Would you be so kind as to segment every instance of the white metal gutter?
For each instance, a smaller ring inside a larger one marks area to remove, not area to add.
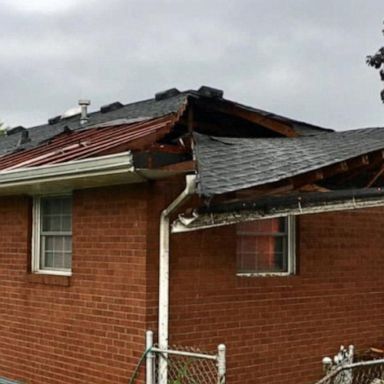
[[[302,215],[360,209],[378,207],[384,207],[384,196],[372,198],[351,198],[344,201],[325,204],[320,204],[308,207],[302,207],[299,202],[296,207],[277,209],[267,213],[262,211],[254,210],[235,211],[222,213],[210,213],[198,214],[196,213],[191,216],[181,215],[172,223],[172,233],[178,233],[187,232],[233,224],[241,222],[279,217],[289,215],[297,216]]]
[[[78,177],[84,177],[85,175],[112,172],[134,171],[132,156],[130,152],[123,153],[80,160],[70,161],[63,163],[21,168],[9,170],[0,171],[0,188],[7,186],[25,184],[31,184],[36,182],[59,179]]]
[[[136,183],[159,179],[186,172],[182,171],[176,171],[157,169],[136,169],[133,165],[133,158],[131,152],[127,152],[79,160],[69,161],[64,163],[25,167],[0,171],[0,195],[28,194],[55,193],[69,192],[76,189],[88,188],[122,184]]]
[[[159,292],[158,337],[159,348],[163,350],[168,350],[169,314],[169,252],[170,230],[170,215],[194,193],[196,189],[195,184],[195,175],[186,175],[186,184],[185,188],[175,200],[166,208],[162,211],[160,219],[160,234],[159,265]],[[159,362],[158,379],[158,384],[167,384],[167,361],[165,357],[161,357]]]

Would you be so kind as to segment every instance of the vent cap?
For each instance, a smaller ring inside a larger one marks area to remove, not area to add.
[[[49,125],[53,125],[57,123],[61,120],[61,115],[56,115],[58,116],[53,117],[49,119],[48,118],[48,123]]]
[[[167,90],[159,92],[155,94],[155,100],[158,101],[163,100],[176,96],[180,94],[180,91],[176,88],[172,88]]]
[[[26,129],[26,128],[22,126],[17,126],[6,130],[6,132],[7,136],[19,133],[27,130]]]
[[[212,98],[223,98],[224,92],[223,90],[222,90],[207,86],[201,86],[198,91],[198,93],[202,96]]]

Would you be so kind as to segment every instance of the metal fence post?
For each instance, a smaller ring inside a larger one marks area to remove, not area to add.
[[[226,347],[224,344],[220,344],[218,347],[217,361],[218,373],[218,384],[225,384],[226,376]]]
[[[154,355],[152,351],[151,350],[153,346],[153,331],[149,330],[147,331],[146,332],[146,384],[155,384],[153,378],[154,380]]]

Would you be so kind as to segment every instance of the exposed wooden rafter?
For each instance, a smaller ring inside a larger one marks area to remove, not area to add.
[[[332,177],[337,176],[342,178],[353,173],[358,174],[372,167],[383,163],[384,155],[384,151],[377,151],[368,155],[366,154],[344,161],[336,163],[318,170],[312,171],[276,182],[239,191],[234,195],[233,193],[226,195],[219,196],[215,199],[216,203],[221,202],[234,202],[261,198],[267,196],[280,196],[294,192],[328,192],[329,189],[316,184]],[[382,173],[384,174],[384,164]]]
[[[207,101],[205,100],[203,104],[197,100],[195,102],[198,106],[203,108],[207,110],[211,110],[225,114],[235,116],[242,119],[266,128],[278,133],[284,136],[289,137],[297,137],[298,135],[296,131],[288,124],[277,120],[273,118],[269,117],[257,112],[258,111],[243,108],[231,102],[227,101]]]
[[[325,167],[321,169],[308,172],[298,176],[291,178],[291,183],[295,184],[295,190],[306,184],[316,183],[316,182],[327,179],[331,177],[355,170],[360,170],[365,167],[367,167],[370,163],[374,161],[376,162],[378,157],[376,153],[371,155],[372,159],[367,155],[363,155],[344,161],[339,162]],[[379,150],[379,154],[382,162],[383,156],[383,152]]]
[[[384,171],[384,164],[368,183],[366,187],[367,188],[368,188],[372,187],[377,180],[383,175]]]
[[[196,162],[192,160],[188,160],[190,161],[186,161],[168,165],[161,167],[158,169],[164,170],[177,171],[194,172],[196,169]]]

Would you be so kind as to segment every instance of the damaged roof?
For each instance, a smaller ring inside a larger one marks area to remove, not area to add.
[[[156,94],[154,98],[124,105],[117,102],[101,107],[99,111],[89,113],[87,128],[90,128],[104,124],[105,126],[112,125],[116,122],[129,124],[129,120],[139,119],[140,120],[148,120],[182,112],[186,107],[189,100],[198,99],[202,101],[212,99],[224,102],[228,105],[235,106],[245,111],[257,113],[263,116],[288,125],[292,127],[299,135],[311,135],[326,132],[331,130],[257,109],[227,100],[223,99],[223,92],[209,87],[203,86],[198,90],[189,90],[181,92],[174,88]],[[78,114],[67,118],[60,118],[60,116],[50,119],[47,124],[40,125],[29,128],[18,127],[9,131],[7,136],[0,137],[0,156],[14,152],[35,147],[66,131],[74,131],[85,128],[80,125],[80,119]]]
[[[201,195],[210,196],[226,193],[262,185],[282,180],[375,151],[384,149],[384,128],[369,128],[340,132],[325,133],[314,136],[306,136],[291,138],[230,138],[216,137],[195,133],[197,163],[199,178],[198,190]]]
[[[89,121],[87,126],[92,128],[92,126],[123,119],[138,119],[147,120],[168,115],[177,113],[186,101],[187,93],[181,93],[170,98],[158,100],[152,99],[125,105],[118,109],[107,112],[103,112],[99,111],[88,114]],[[79,115],[68,118],[62,119],[52,124],[46,124],[28,128],[28,139],[22,140],[22,129],[17,132],[0,138],[0,156],[17,150],[28,149],[38,145],[62,133],[66,130],[76,130],[81,129]]]
[[[101,107],[99,111],[88,114],[86,124],[81,126],[79,114],[66,118],[60,116],[49,120],[48,124],[30,128],[16,127],[5,136],[0,138],[0,174],[42,166],[46,166],[129,151],[133,156],[132,167],[144,169],[162,169],[167,166],[174,173],[198,172],[198,194],[208,197],[283,181],[279,184],[293,184],[289,178],[305,174],[301,179],[313,188],[328,188],[331,184],[314,185],[313,180],[309,183],[307,172],[316,171],[316,182],[327,174],[327,182],[333,176],[329,170],[318,171],[334,164],[334,168],[351,171],[356,157],[384,150],[384,129],[376,128],[337,132],[236,103],[223,98],[223,91],[203,86],[199,90],[180,92],[174,88],[156,94],[153,99],[125,105],[117,102]],[[372,185],[383,172],[371,169],[376,172],[374,177],[367,173],[358,185]],[[380,167],[383,157],[381,152],[370,157],[380,156]],[[336,164],[349,160],[351,164]],[[295,179],[295,188],[301,180]]]
[[[146,139],[150,139],[154,142],[168,131],[173,122],[170,117],[164,117],[149,120],[134,122],[130,124],[121,124],[117,126],[110,126],[100,129],[96,127],[64,133],[53,138],[49,142],[43,145],[21,151],[19,151],[0,157],[0,171],[8,171],[25,167],[31,167],[52,164],[64,163],[68,161],[77,160],[119,152],[123,152],[141,140]]]

